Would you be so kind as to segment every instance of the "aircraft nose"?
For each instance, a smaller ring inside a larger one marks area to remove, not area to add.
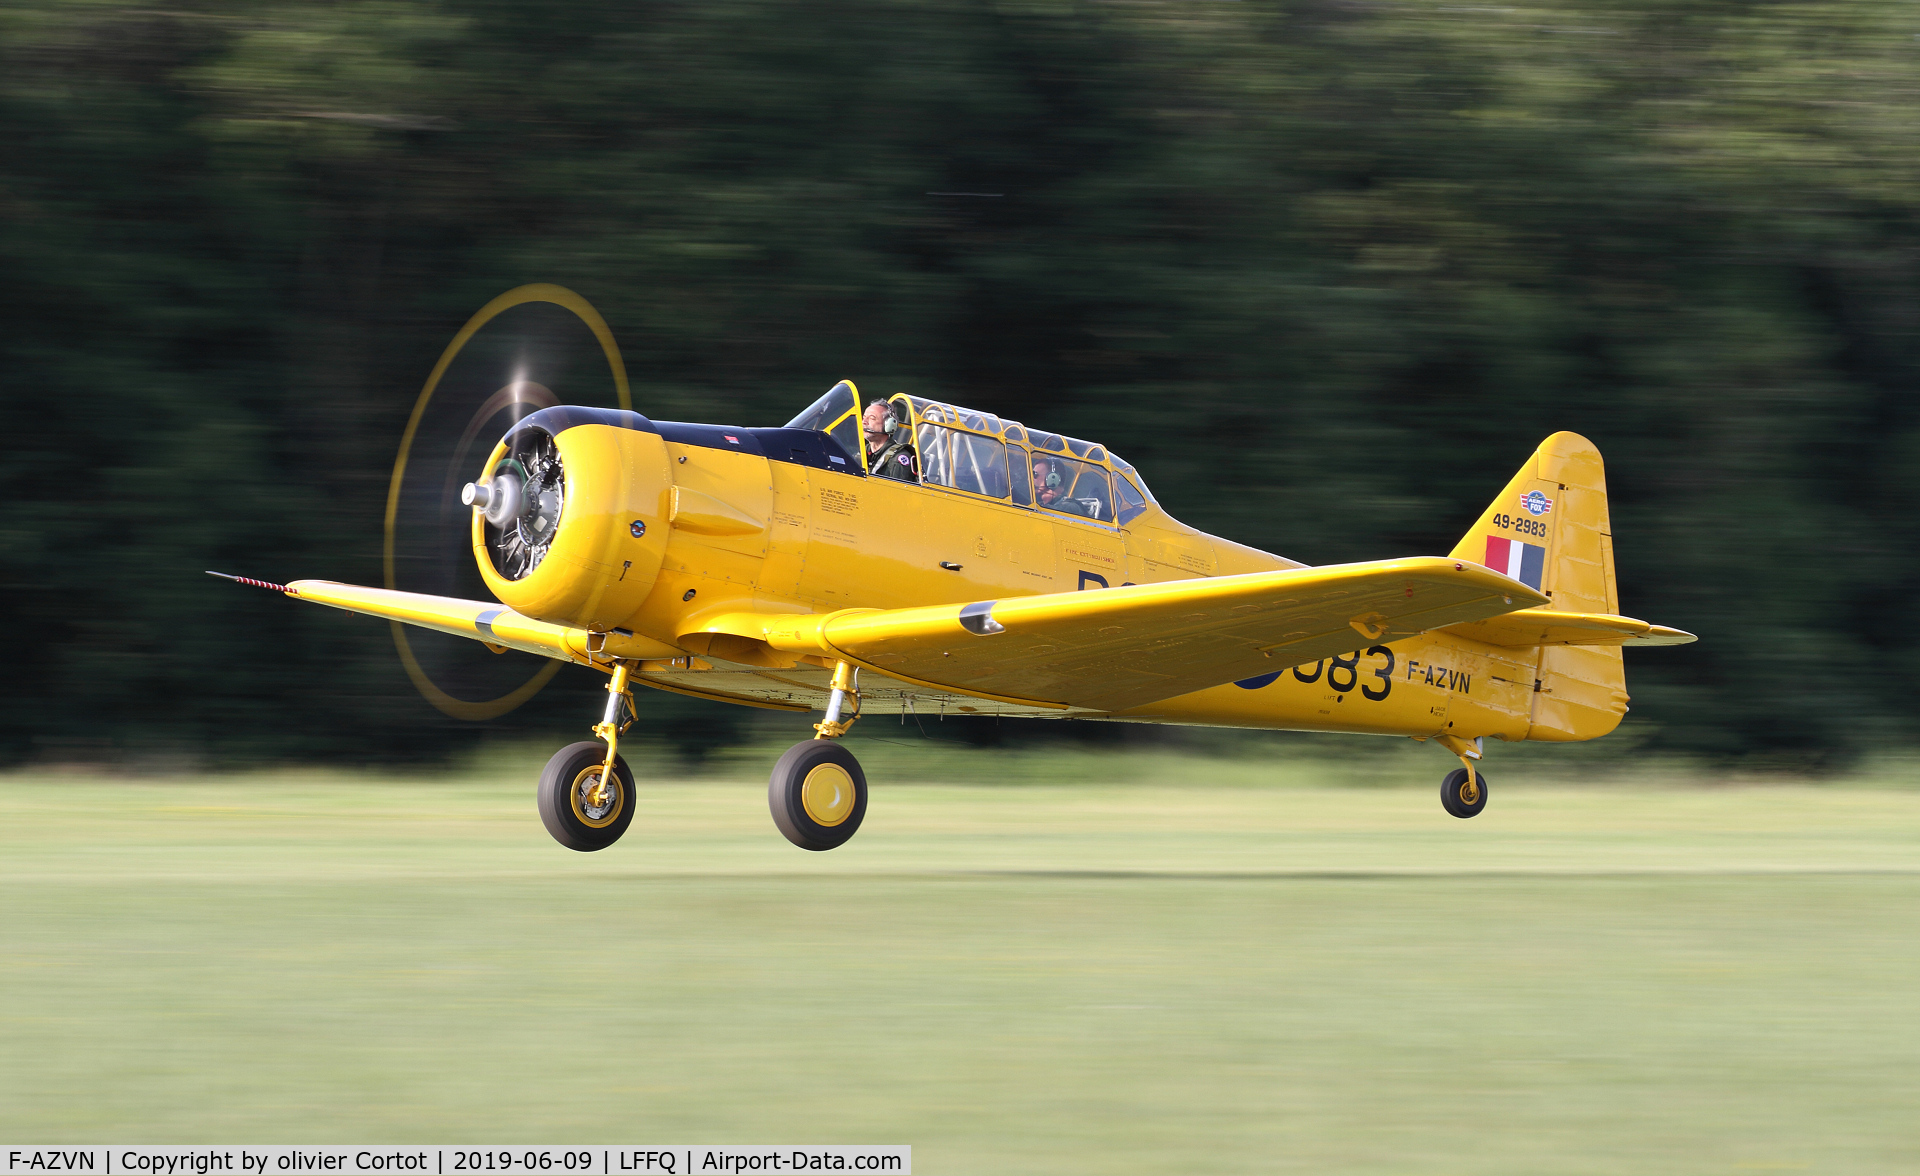
[[[643,416],[616,410],[557,405],[524,418],[498,445],[484,476],[462,490],[462,501],[472,508],[474,555],[483,580],[503,604],[530,618],[599,631],[628,627],[655,584],[671,533],[663,508],[672,486],[665,441]]]

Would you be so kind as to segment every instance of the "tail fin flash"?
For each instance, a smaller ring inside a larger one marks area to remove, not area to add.
[[[1568,612],[1618,614],[1618,604],[1603,461],[1595,445],[1577,434],[1562,431],[1547,438],[1454,549],[1451,557],[1482,563],[1528,584],[1551,598],[1551,608]],[[1574,741],[1596,738],[1614,729],[1628,709],[1621,650],[1610,646],[1541,646],[1529,740]]]
[[[1554,609],[1616,614],[1618,601],[1613,578],[1609,518],[1603,464],[1597,448],[1578,434],[1563,432],[1548,436],[1450,554],[1454,558],[1481,563],[1519,579],[1552,597]]]

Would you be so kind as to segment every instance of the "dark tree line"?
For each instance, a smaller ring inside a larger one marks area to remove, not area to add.
[[[1636,724],[1665,749],[1821,761],[1913,738],[1918,627],[1907,606],[1920,566],[1915,524],[1920,302],[1920,21],[1898,4],[1598,3],[1488,8],[1418,3],[595,3],[188,3],[159,9],[23,0],[0,13],[0,346],[11,432],[0,535],[9,670],[0,751],[7,758],[165,751],[220,758],[434,756],[468,738],[414,698],[381,626],[215,584],[200,569],[379,582],[381,512],[396,439],[426,371],[465,316],[509,285],[557,281],[591,297],[618,333],[642,411],[664,418],[777,424],[836,379],[937,395],[1108,443],[1137,464],[1176,516],[1312,563],[1444,551],[1545,433],[1583,431],[1607,454],[1624,611],[1701,633],[1698,646],[1629,656]],[[502,725],[585,723],[583,674]],[[724,735],[733,715],[658,699],[690,748]]]

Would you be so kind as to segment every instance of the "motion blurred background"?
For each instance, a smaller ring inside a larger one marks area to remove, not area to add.
[[[450,336],[489,297],[526,281],[567,284],[601,308],[623,348],[640,410],[659,418],[778,425],[841,377],[872,394],[929,394],[1108,443],[1138,465],[1173,514],[1207,530],[1315,563],[1445,551],[1545,433],[1585,432],[1608,458],[1623,612],[1701,633],[1699,645],[1630,657],[1634,713],[1609,746],[1815,769],[1915,738],[1920,421],[1920,12],[1903,4],[1178,2],[459,3],[188,0],[162,9],[78,0],[11,0],[0,12],[0,367],[9,416],[0,594],[9,629],[0,754],[7,761],[439,760],[474,737],[414,696],[383,626],[206,579],[201,570],[379,583],[382,510],[398,437],[423,380]],[[588,723],[598,676],[566,674],[534,704],[493,725],[505,733]],[[688,755],[730,737],[738,715],[660,695],[651,700]]]

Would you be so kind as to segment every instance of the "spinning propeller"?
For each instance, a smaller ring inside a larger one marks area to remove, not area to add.
[[[508,291],[487,304],[456,334],[427,379],[405,429],[393,469],[385,517],[384,573],[388,589],[481,600],[490,598],[475,564],[472,507],[485,511],[488,556],[509,579],[525,574],[544,556],[564,502],[557,457],[533,448],[513,451],[491,469],[484,468],[498,440],[524,416],[559,403],[631,409],[630,387],[617,346],[604,320],[582,296],[554,284],[531,284]],[[474,641],[391,623],[401,662],[417,689],[434,707],[455,718],[480,722],[506,714],[538,693],[563,664],[551,659],[531,668],[522,654],[496,656]]]

